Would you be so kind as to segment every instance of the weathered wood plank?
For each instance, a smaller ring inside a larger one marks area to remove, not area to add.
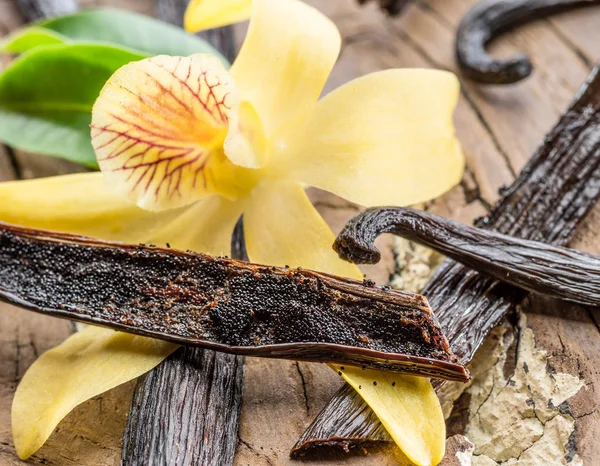
[[[97,397],[76,408],[61,424],[42,449],[31,458],[30,462],[36,464],[50,464],[70,466],[102,464],[112,464],[106,460],[120,454],[120,433],[124,427],[126,419],[126,411],[119,408],[130,396],[131,384]],[[19,381],[25,371],[41,353],[59,344],[74,331],[71,323],[29,313],[5,304],[0,304],[0,327],[2,331],[0,335],[0,377],[0,464],[5,465],[22,464],[15,455],[10,428],[10,409],[14,392]]]
[[[598,365],[600,360],[600,309],[595,309],[572,306],[569,312],[574,314],[566,319],[564,315],[564,304],[552,300],[534,299],[529,309],[528,324],[535,334],[537,343],[549,353],[549,366],[552,371],[568,373],[585,381],[585,387],[569,400],[563,410],[575,418],[574,444],[573,449],[584,460],[584,464],[593,464],[593,460],[600,458],[600,443],[596,441],[600,435],[600,370]],[[598,205],[586,220],[571,243],[571,247],[594,254],[600,254],[600,242],[598,234],[600,226],[600,205]]]
[[[79,173],[88,171],[87,169],[77,164],[60,158],[48,156],[42,156],[35,154],[29,153],[19,150],[14,150],[14,159],[19,169],[20,177],[24,179],[31,179],[59,175],[63,175],[71,173]]]

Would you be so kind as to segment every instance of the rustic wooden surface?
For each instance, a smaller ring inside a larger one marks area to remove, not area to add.
[[[600,8],[588,8],[539,21],[507,35],[491,48],[496,54],[506,55],[520,50],[530,54],[536,69],[531,77],[518,85],[506,87],[483,87],[463,80],[461,97],[455,119],[458,134],[464,146],[468,166],[462,184],[431,205],[432,211],[469,223],[496,201],[498,189],[512,180],[571,99],[593,63],[600,59]],[[401,17],[391,20],[371,6],[360,8],[351,0],[309,0],[338,23],[344,38],[343,52],[326,90],[330,90],[357,76],[389,67],[433,67],[456,70],[452,45],[456,25],[473,0],[417,0],[407,8]],[[324,366],[315,364],[248,359],[243,410],[236,461],[238,465],[280,465],[289,463],[288,450],[341,383],[337,376]],[[536,347],[547,350],[550,369],[584,378],[585,386],[564,407],[576,421],[571,447],[586,464],[595,465],[600,455],[600,352],[600,312],[583,309],[574,309],[575,317],[567,319],[561,315],[565,305],[535,301],[528,305],[528,325],[536,335]],[[29,462],[33,464],[68,465],[111,465],[119,462],[122,431],[125,425],[132,383],[86,402],[69,415],[49,441]],[[60,342],[74,330],[69,323],[31,314],[1,304],[0,322],[0,465],[23,464],[16,459],[10,434],[10,404],[18,380],[38,354]],[[80,169],[69,163],[17,152],[13,157],[0,148],[0,180],[46,176]],[[357,211],[356,206],[320,192],[311,191],[312,199],[336,231]],[[598,207],[582,229],[572,246],[600,254],[600,211]],[[393,448],[371,452],[369,456],[335,457],[321,464],[396,464],[399,460]],[[12,0],[0,0],[0,36],[15,29],[22,21]],[[153,15],[154,0],[85,0],[81,4],[118,6]],[[385,244],[386,260],[382,267],[366,271],[382,284],[394,270],[394,259],[389,238]],[[245,26],[236,29],[241,40]],[[452,433],[462,433],[457,426]],[[455,412],[452,419],[461,417]]]

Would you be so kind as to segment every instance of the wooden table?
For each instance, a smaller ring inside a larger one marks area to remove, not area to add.
[[[477,376],[474,385],[458,398],[459,393],[445,394],[445,402],[458,397],[448,423],[450,433],[464,433],[477,439],[473,464],[492,465],[502,460],[535,465],[540,453],[548,464],[598,464],[600,448],[600,311],[572,308],[568,319],[561,316],[569,306],[533,299],[527,306],[527,319],[492,334],[474,369]],[[498,197],[499,188],[510,183],[565,108],[595,62],[600,58],[600,8],[588,8],[537,22],[507,35],[491,48],[495,54],[505,55],[520,51],[530,54],[536,67],[533,76],[516,86],[484,87],[463,80],[460,102],[454,119],[468,161],[463,183],[429,206],[431,210],[467,223],[486,212]],[[390,67],[433,67],[456,71],[452,45],[457,24],[474,0],[415,0],[399,18],[390,21],[373,6],[361,9],[351,0],[309,0],[337,23],[344,37],[343,53],[326,89],[330,90],[357,76]],[[320,364],[248,359],[237,465],[288,465],[288,450],[342,382],[333,372]],[[29,462],[33,464],[64,465],[118,465],[121,440],[133,384],[128,384],[84,403],[69,415],[46,444]],[[0,465],[22,464],[15,456],[10,433],[10,406],[17,382],[38,354],[61,342],[74,331],[72,324],[0,305]],[[33,178],[81,170],[77,166],[51,158],[17,152],[12,156],[0,150],[0,181],[18,178]],[[358,210],[356,206],[315,190],[311,195],[319,209],[336,231]],[[571,246],[600,254],[600,208],[595,208]],[[367,456],[335,457],[321,463],[331,465],[398,464],[394,449],[380,449]],[[18,27],[22,22],[12,0],[0,0],[0,36]],[[154,0],[86,0],[81,4],[118,6],[153,15]],[[391,239],[384,241],[386,261],[368,274],[381,283],[396,271]],[[495,417],[494,406],[509,400],[518,412],[512,424]],[[501,434],[486,445],[485,433]],[[237,34],[243,38],[243,25]]]

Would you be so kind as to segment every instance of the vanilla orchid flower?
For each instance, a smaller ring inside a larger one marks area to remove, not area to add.
[[[335,236],[307,198],[304,186],[315,186],[365,206],[415,204],[439,196],[460,181],[464,163],[451,118],[460,91],[456,77],[449,72],[420,69],[387,70],[356,79],[318,100],[340,51],[341,38],[335,25],[318,11],[298,0],[253,0],[248,34],[236,62],[228,72],[216,57],[200,54],[187,57],[158,56],[123,66],[108,80],[93,109],[91,135],[101,172],[0,184],[0,221],[127,242],[145,242],[220,255],[230,254],[230,236],[239,217],[243,215],[248,254],[253,263],[298,266],[361,279],[357,267],[339,260],[331,248]],[[175,345],[90,327],[69,338],[66,342],[42,355],[27,371],[16,393],[12,412],[14,441],[20,458],[34,454],[68,412],[81,402],[149,371],[175,349]],[[369,386],[359,391],[409,458],[420,464],[436,464],[444,452],[443,416],[428,380],[402,375],[396,387],[386,383],[372,384],[373,376],[385,382],[389,374],[347,369],[343,375],[354,387]],[[212,12],[211,26],[241,19],[250,11],[250,1],[198,0],[192,3],[185,23],[197,25],[194,11]]]

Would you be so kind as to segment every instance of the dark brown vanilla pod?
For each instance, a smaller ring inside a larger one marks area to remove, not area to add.
[[[387,207],[383,208],[372,208],[354,217],[345,227],[337,238],[334,247],[341,258],[351,262],[372,264],[380,261],[380,253],[374,244],[375,239],[382,233],[392,233],[433,249],[458,262],[486,275],[534,293],[587,306],[600,306],[600,257],[570,249],[518,238],[479,228],[475,228],[425,212],[406,208]]]
[[[485,48],[487,44],[499,35],[524,23],[531,21],[556,13],[579,7],[600,4],[600,0],[481,0],[474,5],[463,18],[458,26],[455,48],[456,57],[462,74],[475,81],[487,84],[504,84],[515,83],[529,76],[533,68],[531,61],[526,55],[520,54],[508,59],[495,59],[488,54]]]
[[[0,224],[0,297],[15,304],[42,313],[191,346],[196,346],[234,354],[354,365],[403,372],[430,377],[466,381],[470,377],[451,352],[426,300],[423,296],[376,287],[372,284],[310,271],[263,266],[234,260],[153,247],[128,245]]]
[[[490,214],[477,222],[477,226],[513,236],[560,246],[567,244],[582,221],[600,198],[600,66],[597,66],[579,91],[574,101],[542,143],[513,184],[502,192],[503,196]],[[430,280],[422,293],[427,296],[454,351],[465,364],[469,362],[490,331],[521,302],[527,293],[519,289],[505,285],[448,259]],[[291,456],[300,457],[313,448],[338,448],[341,444],[347,449],[382,441],[381,423],[357,392],[346,383],[308,428],[294,448]],[[340,406],[344,409],[332,410],[330,406]]]

